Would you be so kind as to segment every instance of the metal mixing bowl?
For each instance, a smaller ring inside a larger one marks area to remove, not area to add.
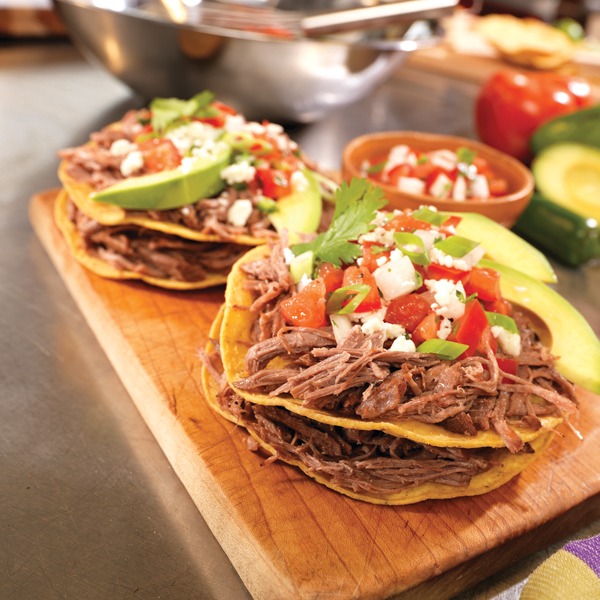
[[[187,98],[204,89],[210,89],[223,101],[229,103],[252,119],[269,119],[276,122],[310,122],[318,120],[331,110],[363,98],[393,73],[405,59],[409,51],[438,41],[437,19],[426,19],[389,23],[382,27],[309,36],[297,31],[284,38],[275,27],[259,27],[251,10],[245,18],[246,27],[232,26],[232,21],[198,19],[198,7],[204,6],[201,0],[174,3],[168,0],[55,0],[56,6],[73,42],[90,62],[99,63],[116,77],[145,98],[160,96]],[[293,28],[306,14],[271,8],[270,15]],[[311,3],[306,0],[300,4],[303,10]],[[224,8],[233,15],[230,5]]]

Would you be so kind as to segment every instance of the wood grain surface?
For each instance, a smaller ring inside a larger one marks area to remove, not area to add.
[[[211,411],[202,396],[199,383],[200,365],[196,351],[207,342],[209,327],[223,298],[223,288],[198,292],[166,292],[141,284],[104,280],[86,271],[71,258],[51,216],[56,190],[35,195],[30,204],[30,219],[38,236],[148,426],[254,598],[278,598],[382,599],[394,596],[447,598],[600,516],[600,460],[600,398],[580,390],[581,414],[578,426],[584,437],[583,442],[569,432],[557,438],[548,452],[527,471],[499,489],[482,496],[393,507],[371,505],[342,496],[319,485],[288,465],[262,465],[259,457],[246,449],[243,432]]]

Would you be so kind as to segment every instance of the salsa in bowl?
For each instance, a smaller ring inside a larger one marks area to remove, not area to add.
[[[423,205],[435,206],[438,210],[472,212],[482,214],[508,227],[512,226],[526,207],[533,192],[533,178],[528,168],[516,159],[479,142],[462,137],[407,131],[396,131],[367,134],[354,139],[344,149],[342,159],[342,176],[347,182],[354,177],[366,178],[381,187],[391,206],[400,209],[410,208],[416,209]]]

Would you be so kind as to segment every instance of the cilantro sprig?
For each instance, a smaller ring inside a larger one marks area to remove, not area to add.
[[[204,91],[197,94],[188,100],[184,100],[176,98],[156,98],[152,100],[149,106],[151,113],[151,123],[155,132],[159,134],[173,126],[181,123],[193,116],[200,117],[207,117],[214,116],[218,111],[211,106],[215,98],[214,94],[209,91]]]
[[[327,262],[337,266],[354,262],[361,254],[360,246],[357,242],[358,237],[374,229],[372,222],[377,212],[387,204],[381,189],[364,179],[353,178],[349,183],[342,183],[338,189],[335,198],[335,209],[331,224],[328,230],[320,234],[313,240],[307,243],[295,244],[291,248],[295,255],[308,251],[312,251],[314,256],[316,270],[321,262]]]

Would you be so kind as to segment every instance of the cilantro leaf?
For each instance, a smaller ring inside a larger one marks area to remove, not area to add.
[[[160,134],[166,130],[171,126],[192,116],[204,116],[203,114],[214,100],[214,94],[208,91],[204,91],[197,94],[188,100],[184,100],[176,98],[156,98],[152,100],[149,106],[152,116],[151,121],[154,131]]]
[[[381,189],[373,185],[364,179],[353,178],[349,184],[343,182],[337,191],[335,199],[335,210],[330,227],[327,231],[320,234],[310,242],[293,245],[291,249],[296,256],[306,251],[312,251],[315,258],[315,269],[321,261],[326,262],[339,266],[352,263],[360,256],[361,250],[357,240],[359,236],[373,229],[372,223],[377,211],[387,204]]]

